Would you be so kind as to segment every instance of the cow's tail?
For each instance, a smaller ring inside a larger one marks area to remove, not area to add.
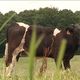
[[[7,66],[8,54],[8,43],[6,43],[5,46],[5,57],[4,55],[5,59],[5,63]]]
[[[8,46],[9,48],[8,41],[8,32],[9,26],[6,31],[6,39],[5,50],[4,54],[5,64],[7,67],[7,64],[9,56],[7,55],[9,55],[8,52]]]

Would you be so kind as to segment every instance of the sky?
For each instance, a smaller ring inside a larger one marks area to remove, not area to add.
[[[73,11],[73,12],[78,11],[80,11],[80,1],[75,1],[77,0],[73,1],[75,0],[70,1],[68,0],[64,1],[60,0],[61,1],[57,0],[56,1],[54,0],[40,0],[36,1],[38,0],[34,0],[30,1],[32,0],[28,1],[24,1],[26,0],[21,1],[17,0],[16,2],[16,0],[12,1],[6,1],[2,0],[4,1],[0,1],[0,12],[2,12],[4,14],[12,10],[18,13],[25,10],[30,10],[42,8],[48,7],[52,8],[53,7],[60,9],[58,10],[69,9]]]

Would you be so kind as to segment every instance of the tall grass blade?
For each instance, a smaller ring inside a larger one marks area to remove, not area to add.
[[[3,24],[0,28],[0,31],[2,31],[2,30],[5,26],[16,14],[17,13],[13,13]],[[4,41],[7,39],[4,39],[4,40],[0,42],[0,46],[3,42],[4,44]]]
[[[39,39],[38,39],[36,44],[35,47],[36,48],[38,48],[39,44],[40,44],[44,37],[44,35],[41,35]]]
[[[37,47],[38,47],[42,40],[43,36],[41,37],[37,40],[36,39],[36,28],[34,27],[32,35],[31,42],[29,50],[29,79],[32,80],[33,80],[33,78],[34,74],[33,76],[34,64],[35,56]]]
[[[32,37],[30,46],[29,53],[29,79],[32,80],[33,78],[33,71],[34,63],[35,51],[36,53],[35,45],[36,35],[35,30],[34,28],[32,35]]]
[[[57,62],[57,68],[60,69],[62,63],[62,59],[63,59],[66,46],[67,41],[64,39],[63,39],[61,43],[61,44],[58,55]]]
[[[5,39],[1,41],[0,44],[0,45],[4,43],[6,39]]]
[[[3,24],[0,29],[1,32],[2,30],[5,26],[16,14],[17,13],[13,13]]]

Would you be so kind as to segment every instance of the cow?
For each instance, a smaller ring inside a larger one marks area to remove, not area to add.
[[[52,53],[51,58],[53,55],[53,57],[55,61],[56,62],[57,62],[57,58],[59,54],[58,55],[59,51],[58,53],[61,43],[61,41],[64,39],[66,39],[67,42],[64,54],[63,59],[64,70],[65,69],[70,69],[71,65],[70,67],[70,61],[73,57],[74,56],[76,51],[77,51],[79,47],[80,35],[80,25],[74,24],[76,25],[71,25],[65,29],[61,30],[54,38],[53,47],[52,45],[53,50],[52,48]]]
[[[6,37],[5,52],[5,58],[6,70],[6,74],[9,76],[11,73],[13,69],[13,68],[15,65],[16,59],[18,62],[19,57],[21,52],[27,52],[28,55],[28,52],[31,39],[31,36],[33,31],[33,27],[28,25],[21,22],[15,22],[17,23],[12,23],[7,29]],[[36,31],[37,39],[42,35],[44,35],[44,37],[39,47],[37,48],[36,55],[37,56],[41,57],[46,55],[49,50],[49,49],[51,46],[53,34],[53,30],[55,29],[49,27],[45,28],[41,26],[37,26],[39,27],[36,27]],[[45,60],[46,62],[46,59]]]
[[[36,27],[36,31],[37,39],[42,35],[44,35],[44,37],[42,41],[38,47],[36,51],[36,56],[43,57],[44,57],[43,64],[42,62],[42,67],[40,68],[40,72],[44,71],[43,70],[44,67],[46,69],[47,62],[47,58],[45,57],[49,57],[54,58],[55,61],[55,63],[58,55],[58,52],[60,45],[62,39],[66,39],[67,41],[67,46],[64,54],[63,61],[64,67],[65,69],[70,68],[70,63],[69,63],[71,58],[74,56],[74,52],[78,49],[78,44],[79,40],[78,33],[79,32],[77,26],[72,25],[74,26],[61,30],[60,30],[56,28],[54,29],[55,28],[45,27],[47,28],[43,27],[39,26],[40,27]],[[31,36],[33,31],[33,27],[28,25],[29,24],[25,24],[21,22],[17,22],[12,24],[8,27],[7,31],[7,35],[6,39],[7,38],[5,46],[5,58],[6,72],[7,76],[11,76],[10,75],[12,71],[14,66],[15,66],[16,60],[18,61],[20,53],[24,51],[25,53],[26,51],[28,55],[29,54],[28,51],[29,51],[29,47],[31,39]]]

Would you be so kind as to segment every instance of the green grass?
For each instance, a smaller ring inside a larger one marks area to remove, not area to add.
[[[40,76],[39,75],[39,70],[42,62],[42,58],[40,58],[34,61],[36,62],[33,64],[35,64],[34,71],[34,80],[56,80],[57,78],[56,77],[60,78],[59,77],[62,79],[60,80],[80,80],[80,56],[76,56],[71,60],[71,64],[72,68],[71,66],[71,71],[60,71],[60,76],[59,74],[55,75],[56,71],[56,67],[54,61],[54,60],[49,58],[48,61],[48,66],[46,72],[42,74],[44,75]],[[11,78],[6,79],[9,80],[27,80],[29,79],[28,75],[29,77],[29,71],[28,73],[29,69],[29,65],[28,63],[29,61],[29,57],[21,57],[18,63],[17,63]],[[3,74],[2,76],[3,72],[3,58],[1,58],[0,61],[0,80],[4,79],[3,78]]]

